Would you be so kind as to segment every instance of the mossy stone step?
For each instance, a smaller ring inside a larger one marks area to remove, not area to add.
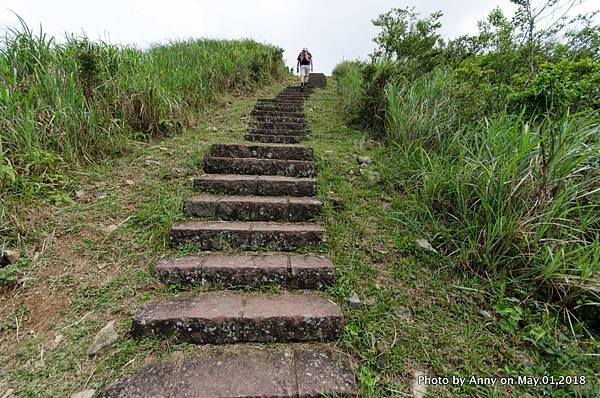
[[[258,134],[247,134],[243,137],[248,141],[254,142],[269,143],[294,144],[298,144],[305,140],[305,136],[301,135],[280,135]]]
[[[166,284],[193,285],[219,284],[228,288],[249,286],[258,287],[268,285],[276,285],[290,289],[321,289],[334,283],[335,275],[333,264],[326,256],[315,255],[271,254],[238,254],[234,255],[218,254],[208,254],[176,258],[163,259],[156,266],[157,277]]]
[[[277,197],[255,196],[222,196],[207,194],[192,196],[184,202],[184,213],[189,216],[210,219],[252,221],[283,221],[296,222],[313,220],[321,214],[322,204],[318,199],[306,197]]]
[[[292,177],[314,177],[316,173],[316,163],[313,161],[299,160],[277,159],[243,158],[217,157],[208,156],[204,159],[203,168],[206,173],[211,174],[238,174],[261,175],[276,175]]]
[[[132,328],[132,335],[137,338],[149,337],[168,338],[172,336],[176,341],[200,344],[218,344],[242,342],[283,342],[306,341],[330,341],[336,339],[344,328],[344,319],[341,309],[329,299],[313,293],[300,293],[264,294],[211,292],[195,296],[182,296],[162,301],[149,302],[133,317]]]
[[[273,110],[257,110],[255,109],[251,111],[251,115],[257,117],[255,116],[274,117],[288,117],[293,118],[304,119],[305,117],[304,112],[300,111],[295,112],[291,111],[290,112]]]
[[[280,159],[297,160],[314,160],[314,152],[313,148],[309,148],[301,145],[288,145],[284,144],[274,145],[255,145],[233,144],[213,144],[208,156],[215,157],[252,158]]]
[[[276,121],[259,121],[252,122],[252,127],[259,130],[274,130],[283,131],[283,130],[295,133],[305,133],[309,130],[305,123],[288,122]]]
[[[353,374],[351,365],[346,355],[325,344],[313,344],[308,346],[288,345],[273,347],[228,346],[218,347],[207,347],[189,356],[175,360],[150,363],[135,373],[113,383],[100,393],[100,398],[180,397],[211,398],[252,398],[256,397],[301,398],[328,396],[357,396],[357,384]]]
[[[258,250],[287,251],[293,251],[306,246],[320,244],[324,238],[325,230],[321,225],[314,223],[285,223],[263,222],[217,221],[196,221],[176,224],[171,227],[170,236],[173,244],[190,244],[201,250],[213,250],[236,249],[253,251]]]
[[[227,174],[207,174],[193,178],[193,185],[196,190],[200,190],[212,193],[234,195],[280,196],[308,197],[316,195],[317,191],[317,186],[316,179],[312,178],[300,178],[280,176],[266,176]]]

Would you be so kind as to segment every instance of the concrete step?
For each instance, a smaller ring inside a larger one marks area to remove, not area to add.
[[[248,141],[266,143],[296,144],[302,142],[306,137],[302,135],[280,135],[258,134],[247,134],[243,137]]]
[[[176,341],[200,344],[218,344],[242,342],[330,341],[337,338],[344,326],[344,318],[340,309],[336,304],[324,297],[313,293],[296,294],[292,293],[274,294],[238,294],[218,292],[212,292],[194,296],[182,296],[162,301],[149,302],[133,317],[132,328],[132,335],[137,338],[153,336],[161,338],[174,337]]]
[[[276,117],[286,117],[304,119],[305,115],[304,112],[291,112],[272,110],[257,110],[255,109],[251,111],[251,115],[257,117],[255,116]]]
[[[256,250],[293,251],[305,246],[321,243],[325,234],[325,230],[321,225],[313,223],[284,223],[262,222],[218,221],[198,221],[175,224],[172,227],[170,233],[172,244],[190,244],[201,250],[222,250],[227,249]]]
[[[189,216],[210,219],[252,221],[282,221],[297,222],[314,220],[321,214],[322,204],[318,199],[306,197],[290,197],[242,196],[222,196],[207,194],[192,196],[183,203],[184,213]]]
[[[209,156],[214,157],[252,158],[282,159],[297,160],[314,160],[314,152],[313,148],[309,148],[299,145],[254,145],[232,144],[214,144],[211,148]]]
[[[258,121],[251,124],[253,128],[261,130],[285,130],[296,133],[304,133],[309,131],[305,123],[283,122],[277,121],[279,122],[263,121]]]
[[[298,345],[294,344],[271,347],[254,347],[243,345],[216,347],[207,347],[189,356],[175,360],[152,362],[133,374],[115,382],[99,394],[101,398],[178,397],[215,398],[252,398],[256,397],[299,398],[329,396],[357,396],[358,387],[347,355],[326,344]]]
[[[292,177],[314,177],[316,173],[316,164],[314,161],[296,160],[270,159],[246,158],[213,157],[207,156],[204,160],[203,168],[206,174],[237,174],[260,175],[276,175]]]
[[[299,178],[280,176],[231,175],[225,174],[208,174],[193,178],[193,185],[195,189],[218,194],[239,195],[280,196],[306,197],[315,196],[317,192],[317,186],[316,179],[312,178]]]
[[[251,134],[260,135],[295,135],[304,137],[311,132],[307,129],[303,130],[293,130],[282,128],[270,128],[256,127],[252,126],[247,128],[247,133]]]
[[[254,116],[254,120],[259,123],[278,123],[289,124],[289,123],[306,125],[306,120],[304,116],[299,117],[295,117],[275,115],[258,115]]]
[[[299,110],[303,110],[304,106],[304,100],[299,101],[270,99],[263,99],[261,100],[257,100],[256,106],[285,106]]]
[[[276,285],[290,289],[321,289],[334,283],[335,279],[335,274],[333,265],[328,257],[315,255],[273,254],[231,255],[214,254],[165,259],[161,260],[156,266],[156,272],[159,279],[166,284],[193,285],[219,284],[227,288],[248,286],[257,287],[268,285]]]
[[[295,112],[304,112],[304,107],[302,106],[291,105],[273,104],[257,104],[254,109],[260,111],[264,110],[269,111],[274,111]]]

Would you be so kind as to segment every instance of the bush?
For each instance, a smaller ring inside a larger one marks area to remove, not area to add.
[[[236,93],[284,76],[281,49],[249,40],[230,41],[218,40],[193,40],[173,42],[143,51],[133,48],[92,42],[85,38],[68,37],[65,44],[57,44],[54,39],[43,34],[36,35],[23,23],[21,28],[9,30],[0,48],[0,80],[4,89],[0,91],[0,168],[0,183],[5,187],[15,187],[21,177],[34,177],[30,159],[41,153],[59,157],[59,163],[93,162],[121,153],[129,140],[176,133],[193,119],[192,115],[224,93]],[[256,60],[260,60],[262,66],[256,69]]]

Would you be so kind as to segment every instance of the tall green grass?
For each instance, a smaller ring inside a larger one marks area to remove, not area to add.
[[[421,235],[424,229],[436,248],[457,266],[489,276],[500,283],[501,290],[528,297],[534,296],[570,309],[583,305],[598,306],[600,301],[600,119],[597,110],[573,114],[565,113],[562,117],[530,120],[524,113],[513,115],[504,110],[492,115],[478,114],[475,105],[465,103],[465,96],[456,94],[462,89],[451,71],[437,69],[413,81],[389,81],[384,90],[387,106],[385,110],[384,140],[389,144],[391,156],[387,169],[397,178],[389,182],[390,189],[399,189],[414,199],[415,206],[407,206],[395,218]],[[349,90],[356,91],[357,79],[339,76],[337,83],[341,94]],[[352,77],[361,71],[347,72]]]
[[[240,92],[283,76],[284,70],[280,49],[248,40],[225,41],[204,39],[172,42],[143,51],[132,47],[118,47],[107,43],[90,41],[85,38],[69,37],[63,44],[41,32],[34,32],[22,21],[21,27],[8,29],[0,46],[0,155],[0,186],[4,189],[26,182],[28,176],[41,176],[51,171],[55,165],[67,162],[93,162],[120,153],[128,140],[171,134],[193,123],[195,113],[224,93]]]

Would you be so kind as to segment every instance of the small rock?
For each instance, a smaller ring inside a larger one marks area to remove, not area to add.
[[[56,349],[64,339],[64,336],[61,334],[59,334],[55,336],[53,344],[53,348]]]
[[[104,228],[104,232],[107,234],[110,234],[115,231],[118,227],[117,225],[112,224]]]
[[[0,258],[0,266],[3,266],[10,265],[14,264],[20,259],[21,255],[19,250],[13,250],[7,249],[2,252]]]
[[[404,322],[411,323],[413,322],[411,311],[408,307],[399,306],[394,309],[394,311],[395,315]]]
[[[82,189],[75,192],[75,195],[77,199],[82,199],[86,198],[87,194],[86,194],[85,190]]]
[[[93,342],[88,351],[88,355],[92,356],[95,355],[102,350],[110,346],[118,340],[119,336],[114,328],[115,320],[112,320],[106,325],[101,329],[95,337]]]
[[[338,211],[343,209],[344,208],[343,203],[343,201],[341,197],[337,195],[330,197],[330,200],[332,204],[334,210]]]
[[[437,252],[427,240],[423,239],[417,239],[416,242],[417,245],[424,250],[432,252],[437,253]]]
[[[427,391],[426,385],[424,384],[420,384],[419,382],[419,378],[427,375],[423,372],[419,371],[414,371],[413,375],[412,394],[414,398],[423,398],[425,395]]]
[[[70,398],[92,398],[94,395],[96,391],[97,390],[92,389],[88,389],[77,393],[72,394]]]
[[[161,165],[159,164],[161,163],[157,161],[152,159],[147,159],[144,161],[144,165],[149,166]]]
[[[362,304],[362,303],[359,297],[356,292],[352,292],[351,296],[347,299],[348,305],[351,307],[349,308],[355,309],[359,308]]]
[[[376,358],[376,366],[380,369],[384,369],[386,364],[385,353],[380,353]]]
[[[369,181],[373,183],[378,182],[380,179],[380,175],[378,172],[374,171],[369,171],[367,175]]]
[[[134,185],[134,181],[130,179],[128,179],[125,181],[125,185],[126,184],[130,186],[133,186]]]
[[[358,163],[363,165],[370,164],[372,163],[372,159],[370,157],[366,156],[358,156],[357,159]]]

